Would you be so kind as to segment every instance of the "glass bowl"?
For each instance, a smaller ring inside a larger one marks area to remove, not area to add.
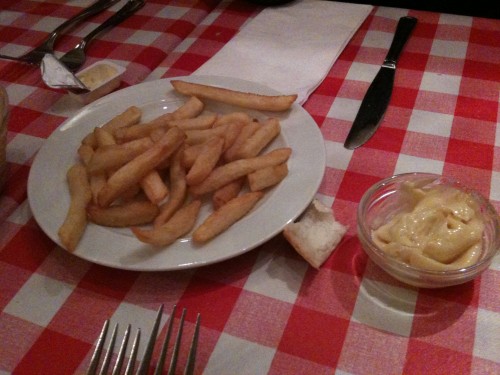
[[[375,184],[365,192],[358,207],[357,216],[357,226],[358,236],[364,250],[372,261],[389,274],[402,282],[413,286],[425,288],[441,288],[466,283],[481,274],[491,263],[500,248],[500,220],[496,211],[489,201],[477,192],[464,186],[457,181],[434,174],[424,173],[407,173],[390,177]],[[420,187],[430,187],[438,185],[447,186],[466,192],[476,202],[479,214],[484,222],[482,250],[477,262],[464,268],[449,270],[428,270],[412,266],[386,253],[372,240],[372,232],[383,224],[391,220],[396,214],[407,211],[411,208],[404,202],[404,195],[401,190],[402,183],[412,182]]]

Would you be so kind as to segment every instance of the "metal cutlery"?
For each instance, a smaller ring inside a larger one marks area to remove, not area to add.
[[[84,63],[86,59],[86,51],[89,44],[98,34],[109,28],[117,25],[133,14],[145,5],[145,0],[129,0],[123,7],[112,16],[82,39],[76,46],[65,54],[59,59],[63,64],[67,66],[69,70],[74,71],[78,70]]]
[[[400,19],[392,42],[386,57],[379,71],[367,91],[364,97],[357,115],[343,146],[348,149],[354,149],[362,145],[371,138],[377,129],[390,101],[393,88],[396,68],[396,64],[401,53],[417,22],[417,18],[407,16]]]
[[[59,36],[67,30],[72,27],[90,17],[108,8],[121,0],[99,0],[73,17],[64,22],[51,32],[41,44],[28,52],[18,57],[0,54],[0,58],[17,61],[29,64],[40,65],[44,55],[48,53],[53,54],[54,45]]]

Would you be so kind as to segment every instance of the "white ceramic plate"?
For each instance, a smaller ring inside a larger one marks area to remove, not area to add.
[[[282,129],[281,134],[268,148],[291,147],[293,151],[288,163],[289,175],[278,185],[268,192],[250,213],[223,233],[204,245],[195,245],[188,236],[163,249],[154,248],[137,240],[129,229],[108,228],[89,224],[74,254],[91,262],[121,269],[144,271],[158,271],[191,268],[222,261],[249,251],[279,233],[287,223],[297,218],[313,198],[323,177],[325,166],[325,152],[323,138],[315,122],[300,105],[294,104],[290,111],[283,113],[270,113],[250,111],[253,116],[262,118],[273,116],[280,118]],[[174,92],[168,78],[143,83],[115,92],[85,107],[64,123],[47,140],[38,153],[33,163],[28,180],[28,198],[35,219],[43,230],[52,240],[61,245],[57,233],[59,227],[64,220],[69,204],[69,194],[66,182],[66,171],[77,159],[76,151],[83,137],[95,127],[101,125],[133,104],[143,110],[143,120],[148,120],[175,109],[185,102],[185,98]],[[256,83],[222,77],[191,76],[177,78],[185,80],[263,94],[278,94],[276,91]],[[207,103],[207,109],[221,113],[239,109],[218,103]],[[210,212],[210,203],[203,204],[200,220]]]

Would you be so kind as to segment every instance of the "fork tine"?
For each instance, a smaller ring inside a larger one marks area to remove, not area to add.
[[[120,374],[124,359],[126,350],[128,343],[131,327],[129,323],[124,334],[116,362],[113,369],[112,375],[118,375]]]
[[[171,314],[169,318],[169,323],[165,339],[163,343],[158,361],[154,375],[159,375],[163,372],[166,355],[172,331],[173,322],[175,315],[177,305],[174,305]]]
[[[157,312],[157,316],[155,320],[153,328],[151,332],[145,352],[139,368],[136,375],[145,375],[149,372],[149,368],[157,336],[162,316],[163,310],[163,303]]]
[[[167,374],[169,375],[173,375],[175,372],[180,345],[181,341],[184,322],[186,312],[187,308],[184,308],[182,312],[181,318],[178,329],[175,343],[172,354],[171,361]]]
[[[195,364],[197,348],[199,332],[201,315],[198,312],[196,322],[195,329],[190,347],[187,361],[184,373],[184,375],[193,375],[194,373]]]
[[[102,375],[107,373],[111,359],[112,356],[117,334],[118,324],[115,324],[109,344],[100,370],[99,374]]]
[[[125,375],[132,375],[134,370],[140,339],[141,333],[140,329],[137,329],[137,332],[133,343],[132,348],[129,359],[125,371]]]
[[[106,320],[103,325],[102,329],[97,341],[96,347],[92,356],[88,371],[87,370],[87,375],[95,375],[99,362],[102,351],[107,333],[109,325],[109,320]]]

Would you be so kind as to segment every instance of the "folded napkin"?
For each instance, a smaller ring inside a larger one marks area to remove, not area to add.
[[[373,6],[320,0],[299,0],[282,6],[266,8],[247,24],[215,55],[193,73],[199,75],[216,75],[243,79],[263,84],[286,94],[298,94],[298,102],[302,104],[324,79],[331,67],[353,35],[372,10]]]

